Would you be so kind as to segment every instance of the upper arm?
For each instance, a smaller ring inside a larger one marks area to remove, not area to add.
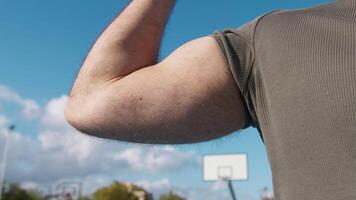
[[[70,123],[84,132],[101,137],[116,139],[125,141],[145,143],[187,143],[204,141],[224,136],[242,128],[246,121],[247,112],[244,110],[242,97],[217,42],[211,37],[206,36],[189,42],[180,47],[160,63],[135,71],[120,79],[106,83],[97,88],[95,92],[81,100],[71,99],[65,111],[70,112],[81,106],[76,113],[77,117],[69,118]]]

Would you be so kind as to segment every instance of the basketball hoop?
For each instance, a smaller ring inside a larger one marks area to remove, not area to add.
[[[203,177],[204,181],[222,181],[227,182],[229,190],[233,200],[237,200],[233,189],[232,182],[233,180],[237,180],[241,181],[249,179],[248,177],[247,154],[227,154],[223,155],[205,155],[203,158]]]

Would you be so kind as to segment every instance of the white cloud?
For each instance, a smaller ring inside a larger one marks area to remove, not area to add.
[[[47,128],[68,128],[69,124],[65,121],[64,114],[63,115],[65,105],[68,99],[69,98],[65,95],[62,96],[58,98],[55,98],[49,101],[45,107],[44,112],[44,114],[42,118],[42,125],[46,127]]]
[[[14,91],[8,87],[3,85],[0,85],[0,102],[3,101],[14,103],[20,106],[21,106],[22,110],[21,112],[23,116],[29,119],[32,119],[37,118],[40,112],[40,107],[34,100],[28,99],[22,97]]]
[[[40,111],[40,108],[38,104],[34,101],[30,99],[21,99],[20,103],[23,107],[22,114],[27,118],[32,119],[37,117]]]
[[[226,189],[227,186],[225,181],[221,180],[215,182],[214,183],[211,188],[212,191],[218,191],[224,189]]]
[[[164,170],[173,170],[178,168],[186,164],[195,164],[196,159],[196,154],[193,152],[181,152],[171,146],[166,146],[162,147],[158,147],[154,146],[148,149],[138,148],[140,147],[126,149],[122,152],[118,153],[114,158],[115,160],[127,162],[132,169],[139,170],[143,170],[145,169],[151,172],[158,172]]]
[[[21,188],[28,190],[39,190],[37,189],[41,187],[38,183],[29,181],[27,182],[23,182],[20,184]]]
[[[6,117],[2,115],[0,115],[0,127],[1,127],[6,125],[8,121]]]
[[[142,180],[136,182],[137,185],[152,193],[156,196],[167,193],[172,190],[172,185],[170,181],[166,178],[163,179],[154,181]]]
[[[7,87],[8,86],[0,85],[0,99],[7,100],[7,101],[16,100],[16,101],[20,98],[18,94],[12,90]]]

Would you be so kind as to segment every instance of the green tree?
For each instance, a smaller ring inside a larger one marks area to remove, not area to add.
[[[185,199],[184,198],[177,195],[171,192],[168,193],[170,194],[162,195],[159,197],[159,200],[187,200]]]
[[[28,190],[26,191],[29,197],[29,200],[42,200],[44,199],[40,193],[32,190]]]
[[[3,195],[1,200],[41,200],[43,199],[39,193],[34,191],[30,191],[22,189],[18,184],[14,183],[10,184],[8,189],[4,191]]]
[[[127,184],[116,182],[115,182],[109,186],[98,189],[93,195],[93,200],[137,200],[139,199],[138,195],[142,195],[143,192],[144,198],[146,200],[152,200],[152,194],[148,193],[141,188],[131,184]]]
[[[80,198],[78,199],[80,200],[91,200],[90,197],[85,196]]]

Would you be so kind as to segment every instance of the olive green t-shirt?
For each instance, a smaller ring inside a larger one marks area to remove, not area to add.
[[[290,9],[274,10],[259,16],[238,28],[227,28],[221,31],[215,31],[212,35],[219,44],[238,87],[243,95],[248,119],[244,129],[251,126],[257,128],[264,141],[272,171],[274,196],[276,200],[356,200],[356,0],[337,0],[336,2],[300,9]]]

